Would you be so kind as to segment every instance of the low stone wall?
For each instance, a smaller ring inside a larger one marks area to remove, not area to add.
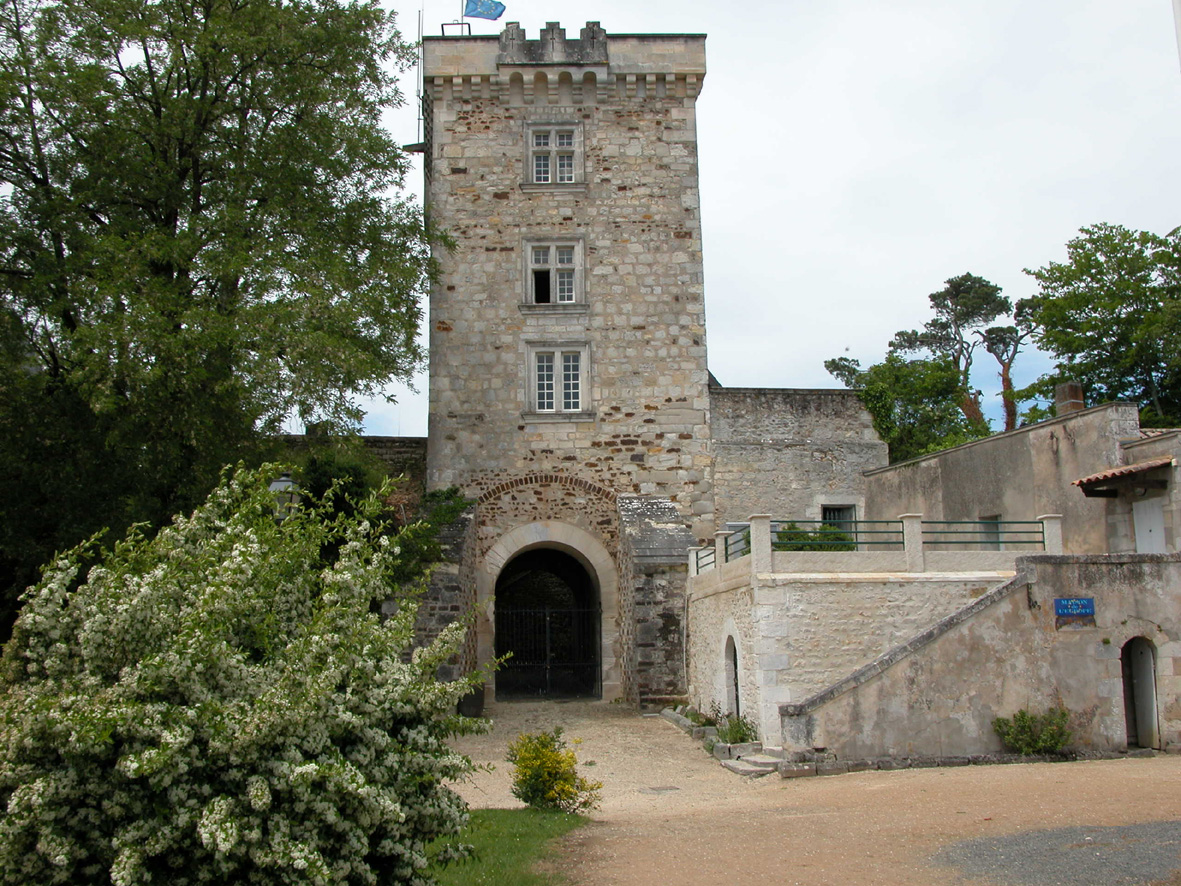
[[[1120,649],[1139,636],[1153,646],[1158,747],[1168,750],[1181,745],[1181,639],[1181,555],[1132,555],[1036,555],[1019,559],[1020,575],[823,691],[799,703],[786,703],[780,709],[785,747],[801,749],[823,747],[844,759],[890,756],[992,753],[1001,749],[991,721],[1023,708],[1037,713],[1061,704],[1071,711],[1075,746],[1116,751],[1128,745]],[[1058,615],[1056,600],[1093,600],[1093,618]]]
[[[692,578],[689,587],[689,649],[691,702],[701,710],[709,710],[715,702],[725,710],[729,687],[725,683],[725,642],[732,636],[738,651],[740,708],[756,721],[764,744],[779,745],[781,704],[816,694],[898,644],[904,642],[1004,582],[1009,574],[997,572],[944,574],[904,573],[746,574],[743,581],[717,581],[727,575],[721,570]]]

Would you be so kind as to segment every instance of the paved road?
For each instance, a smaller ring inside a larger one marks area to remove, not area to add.
[[[722,769],[691,740],[666,721],[602,704],[496,704],[489,712],[496,725],[492,735],[465,739],[460,748],[477,760],[500,764],[495,772],[482,774],[461,790],[473,806],[517,806],[509,790],[509,767],[503,763],[504,747],[517,733],[562,726],[575,745],[586,774],[603,782],[603,802],[590,825],[573,833],[564,846],[560,866],[576,886],[738,886],[770,884],[801,886],[1125,886],[1181,885],[1181,757],[1163,755],[1150,759],[869,772],[822,778],[745,780]]]

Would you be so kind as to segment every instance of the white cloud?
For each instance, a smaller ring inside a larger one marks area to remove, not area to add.
[[[894,330],[921,325],[928,316],[927,296],[948,277],[969,271],[998,283],[1014,300],[1034,291],[1022,269],[1064,258],[1064,244],[1084,225],[1108,221],[1163,233],[1181,224],[1181,82],[1172,10],[1165,0],[1124,0],[1119,4],[1082,0],[956,4],[938,0],[725,3],[603,0],[592,5],[561,0],[510,0],[501,23],[472,21],[475,33],[497,33],[506,21],[520,21],[532,38],[547,21],[560,21],[572,35],[591,17],[610,33],[707,32],[708,72],[698,109],[710,367],[725,385],[801,387],[832,386],[822,360],[847,353],[869,363],[880,359]],[[425,401],[402,396],[402,407],[375,409],[366,425],[369,433],[425,434]],[[459,12],[458,0],[426,5],[427,34]],[[1045,360],[1018,361],[1019,382],[1046,370]],[[415,140],[413,113],[392,118],[406,142]],[[413,33],[416,10],[399,9],[404,29]]]

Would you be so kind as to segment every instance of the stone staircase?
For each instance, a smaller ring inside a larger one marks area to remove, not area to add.
[[[784,762],[781,756],[776,756],[775,749],[769,749],[771,753],[764,753],[759,745],[759,750],[753,753],[721,760],[721,766],[744,777],[761,777],[779,770],[780,765]],[[715,751],[719,746],[715,746]]]
[[[717,733],[716,728],[698,725],[675,709],[668,708],[660,712],[662,716],[696,739],[707,743],[707,748],[712,741],[712,755],[720,762],[723,767],[744,777],[761,777],[778,771],[784,760],[780,749],[764,748],[761,742],[750,742],[738,744],[727,744],[716,740]]]

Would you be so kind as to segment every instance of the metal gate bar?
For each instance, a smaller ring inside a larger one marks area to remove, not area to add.
[[[601,672],[599,658],[600,610],[559,608],[519,609],[497,607],[495,622],[495,649],[498,657],[511,653],[511,657],[496,672],[497,697],[521,696],[542,697],[601,697]]]

